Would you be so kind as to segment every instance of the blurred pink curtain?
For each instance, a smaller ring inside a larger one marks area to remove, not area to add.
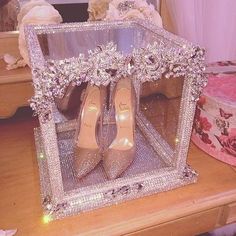
[[[206,59],[208,63],[217,61],[232,60],[236,60],[236,0],[165,0],[173,23],[175,33],[188,40],[203,47],[207,50]]]

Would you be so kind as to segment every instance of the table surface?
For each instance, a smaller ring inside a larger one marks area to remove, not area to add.
[[[6,63],[2,60],[0,60],[0,85],[6,84],[30,82],[32,82],[30,70],[28,66],[27,66],[23,68],[18,68],[16,74],[16,70],[7,70],[6,67]]]
[[[47,224],[43,224],[42,219],[42,210],[40,200],[39,177],[36,158],[33,134],[33,128],[39,125],[36,119],[31,117],[31,113],[28,109],[19,112],[12,118],[0,121],[0,229],[18,229],[18,234],[23,236],[32,235],[36,236],[41,235],[55,235],[59,236],[84,235],[118,235],[136,231],[186,216],[194,213],[203,211],[236,201],[236,170],[232,167],[222,163],[212,158],[191,144],[188,162],[199,172],[199,180],[197,184],[190,185],[167,192],[161,193],[112,206],[84,213],[80,215],[59,220]]]

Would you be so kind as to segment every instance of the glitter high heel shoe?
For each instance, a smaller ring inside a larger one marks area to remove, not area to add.
[[[81,95],[85,88],[86,88],[84,84],[83,84],[80,86],[74,86],[71,84],[69,84],[69,85],[66,89],[64,96],[61,98],[57,98],[55,99],[58,110],[64,113],[70,111],[76,110],[78,111],[79,106],[80,108],[80,104],[78,101],[81,96]]]
[[[134,93],[131,81],[129,78],[121,78],[117,84],[114,96],[114,103],[117,132],[115,138],[109,147],[104,154],[103,163],[104,168],[107,175],[109,179],[114,179],[120,176],[128,167],[132,162],[134,158],[135,154],[135,142],[134,138],[135,128],[135,104]]]
[[[94,169],[101,160],[102,158],[102,147],[98,133],[102,134],[101,133],[103,112],[103,107],[105,95],[105,88],[100,88],[96,86],[88,85],[85,93],[78,120],[78,125],[79,129],[77,131],[75,135],[76,140],[75,141],[75,165],[77,173],[78,179],[84,176]],[[97,129],[100,127],[100,130]]]

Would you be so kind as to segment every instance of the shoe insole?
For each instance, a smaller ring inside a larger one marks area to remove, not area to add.
[[[109,148],[112,148],[118,150],[127,150],[133,147],[134,145],[134,114],[133,109],[134,109],[132,101],[132,89],[131,80],[127,78],[123,78],[125,79],[120,79],[117,85],[114,99],[116,116],[116,120],[117,132],[116,137],[112,143]]]
[[[99,87],[95,86],[88,85],[86,92],[85,102],[83,104],[81,116],[80,127],[79,133],[77,141],[77,146],[81,148],[97,149],[98,147],[96,135],[96,126],[101,113],[101,102],[100,91]]]

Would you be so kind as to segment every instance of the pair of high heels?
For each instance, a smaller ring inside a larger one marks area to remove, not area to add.
[[[108,178],[110,179],[114,179],[118,177],[127,169],[134,159],[135,153],[135,142],[134,138],[135,126],[134,97],[131,80],[128,78],[121,78],[116,86],[112,102],[115,110],[116,132],[116,136],[109,146],[105,148],[102,138],[103,132],[103,116],[105,101],[104,102],[105,92],[105,88],[100,88],[94,85],[88,85],[86,90],[79,117],[79,128],[75,135],[75,164],[78,178],[81,178],[87,174],[95,168],[102,159],[103,163],[103,167]]]

